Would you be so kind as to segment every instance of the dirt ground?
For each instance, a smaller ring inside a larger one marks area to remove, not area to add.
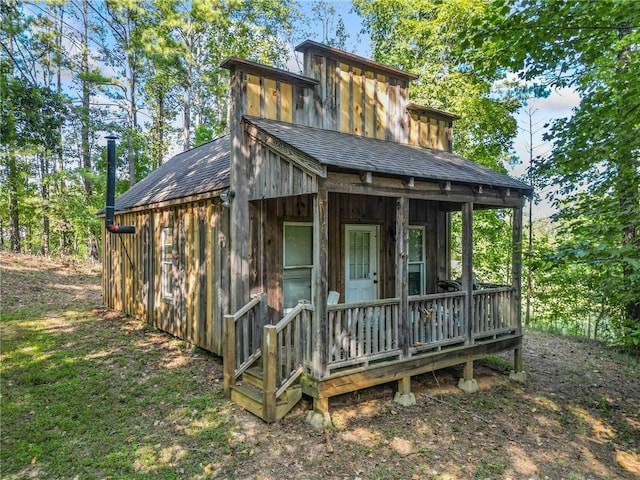
[[[510,354],[476,362],[475,376],[481,389],[475,394],[464,394],[456,386],[462,368],[453,368],[415,377],[411,384],[418,404],[405,408],[393,402],[393,385],[382,386],[330,399],[330,408],[334,427],[325,431],[314,430],[304,422],[312,403],[306,397],[280,422],[269,425],[224,399],[220,407],[230,418],[232,447],[227,455],[235,458],[221,458],[208,465],[209,478],[284,479],[478,479],[482,478],[539,479],[640,479],[640,383],[638,379],[638,361],[597,342],[527,331],[524,346],[524,359],[528,380],[525,386],[508,380]],[[2,304],[17,307],[21,301],[41,301],[43,310],[80,304],[101,305],[99,270],[80,268],[76,263],[22,256],[25,267],[9,284],[2,274]],[[114,318],[153,348],[172,354],[168,346],[168,335],[148,329],[134,319],[123,319],[105,309],[97,309],[98,320],[113,324]],[[217,391],[222,389],[222,359],[195,349],[192,367],[202,370],[202,387]],[[51,286],[28,283],[30,270],[55,269],[58,283],[50,295]],[[2,253],[0,260],[3,271],[15,258]],[[30,284],[27,297],[23,287]]]

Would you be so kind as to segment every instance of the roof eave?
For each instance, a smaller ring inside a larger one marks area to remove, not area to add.
[[[220,67],[230,70],[237,69],[247,73],[262,75],[268,78],[276,80],[284,80],[296,85],[312,88],[319,84],[318,80],[277,68],[255,62],[250,61],[237,57],[229,57],[221,63]]]
[[[315,50],[338,59],[343,59],[351,63],[354,63],[366,68],[384,72],[393,76],[402,78],[409,81],[419,78],[416,74],[411,73],[370,60],[348,52],[320,43],[310,40],[306,40],[295,47],[295,51],[303,53],[308,50]]]

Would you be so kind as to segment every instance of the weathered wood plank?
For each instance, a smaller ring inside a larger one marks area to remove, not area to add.
[[[339,111],[339,122],[338,131],[346,133],[351,133],[350,123],[351,117],[350,103],[351,97],[351,77],[349,65],[340,62],[339,67],[339,103],[338,107]]]
[[[260,89],[260,77],[254,75],[248,74],[245,76],[246,88],[246,111],[247,115],[259,117],[260,115],[260,104],[261,100]],[[236,98],[243,98],[239,94]],[[241,75],[239,71],[236,75]]]
[[[293,122],[293,89],[291,84],[280,81],[280,120],[286,122]]]
[[[352,99],[352,126],[352,133],[356,135],[363,135],[364,110],[363,107],[363,82],[362,69],[354,67],[352,75],[352,88],[353,92]]]
[[[374,114],[375,104],[376,83],[375,82],[374,73],[370,71],[366,71],[364,80],[365,84],[364,90],[365,92],[364,106],[365,110],[364,120],[365,124],[364,129],[364,135],[367,137],[374,137],[376,133],[376,123]]]
[[[384,75],[378,74],[376,77],[376,101],[375,105],[376,125],[376,129],[375,138],[384,140],[387,139],[387,122],[388,100],[386,77]]]
[[[263,82],[264,86],[264,114],[265,118],[269,119],[278,120],[278,91],[275,79],[264,78]]]

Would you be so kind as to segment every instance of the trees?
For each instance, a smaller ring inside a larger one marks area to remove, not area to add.
[[[475,63],[482,62],[481,56],[471,54],[461,39],[466,38],[483,19],[493,14],[493,6],[490,1],[462,0],[439,2],[428,0],[405,1],[387,0],[355,0],[354,7],[361,16],[371,37],[373,54],[375,60],[418,74],[419,78],[412,83],[411,101],[460,114],[462,118],[455,123],[454,151],[477,162],[501,171],[506,171],[505,165],[512,160],[511,145],[517,131],[516,122],[512,115],[520,105],[512,84],[506,81],[506,72],[498,66],[477,68]],[[497,272],[496,253],[500,252],[503,265],[508,265],[510,247],[510,235],[500,235],[511,217],[493,212],[478,212],[477,226],[494,241],[488,242],[478,240],[474,246],[476,250],[477,268],[487,281],[506,281],[505,277]],[[460,223],[453,222],[454,227],[460,227]]]
[[[0,2],[0,91],[2,103],[0,162],[0,244],[11,243],[13,249],[45,253],[57,253],[97,255],[100,230],[95,214],[104,204],[102,184],[105,167],[99,147],[106,132],[119,132],[125,146],[119,158],[127,161],[118,172],[133,182],[161,164],[168,153],[173,134],[184,125],[184,147],[190,148],[226,131],[226,94],[228,73],[217,66],[228,56],[235,55],[284,67],[287,52],[283,35],[290,26],[292,3],[274,0],[253,1],[157,0],[133,1],[121,0],[57,0],[53,2],[20,2],[5,0]]]
[[[492,65],[508,66],[526,80],[541,79],[553,87],[570,86],[579,92],[582,101],[570,118],[557,121],[550,128],[546,138],[554,143],[552,154],[538,160],[537,172],[546,182],[558,186],[553,198],[559,210],[556,219],[560,223],[562,243],[558,245],[558,256],[565,261],[589,266],[591,274],[603,280],[594,286],[597,295],[614,306],[609,317],[617,325],[620,339],[629,344],[640,345],[640,139],[637,134],[640,123],[640,82],[638,67],[640,63],[640,2],[598,1],[520,0],[507,3],[495,2],[496,15],[486,20],[475,41]]]

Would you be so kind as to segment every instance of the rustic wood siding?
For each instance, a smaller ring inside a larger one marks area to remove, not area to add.
[[[453,129],[451,120],[435,116],[415,112],[411,112],[407,116],[409,126],[408,127],[409,134],[408,141],[410,144],[433,149],[448,151],[452,151],[453,139]]]
[[[304,102],[301,101],[304,94],[301,88],[283,80],[277,80],[256,74],[249,74],[241,72],[236,73],[240,76],[245,99],[238,99],[241,107],[241,114],[257,117],[288,122],[294,122],[294,116],[299,116],[303,114]]]
[[[315,88],[312,109],[312,115],[309,121],[309,125],[321,128],[357,135],[406,143],[408,139],[408,124],[406,109],[408,98],[408,81],[392,76],[316,54],[307,53],[311,59],[305,62],[307,70],[305,74],[319,81],[319,85]]]
[[[248,179],[249,191],[249,199],[271,198],[312,193],[317,190],[317,177],[303,168],[298,164],[273,151],[258,141],[250,140],[249,145],[251,154],[249,160],[252,165],[249,174],[253,177]]]
[[[222,319],[229,309],[229,251],[228,247],[229,213],[218,201],[203,201],[152,211],[146,211],[116,215],[115,222],[122,225],[135,225],[136,235],[116,235],[108,233],[103,227],[104,240],[103,263],[103,293],[106,306],[145,320],[153,326],[217,354],[222,354]],[[161,229],[172,226],[174,242],[172,300],[163,299],[161,289]]]

